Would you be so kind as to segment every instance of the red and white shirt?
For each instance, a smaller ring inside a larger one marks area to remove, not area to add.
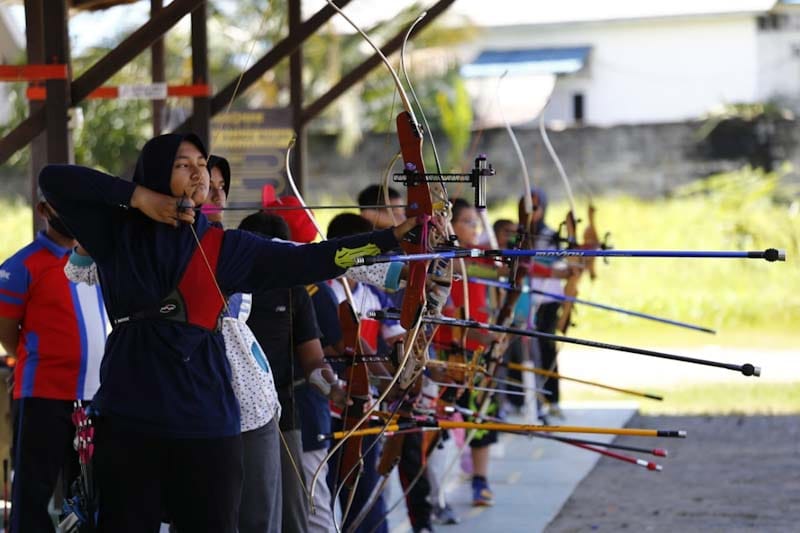
[[[107,336],[110,329],[100,287],[71,282],[65,277],[64,268],[71,250],[60,246],[40,231],[32,243],[23,248],[0,265],[0,316],[20,321],[21,329],[16,355],[18,360],[15,368],[14,399],[31,397],[64,400],[90,400],[99,387],[99,370]]]

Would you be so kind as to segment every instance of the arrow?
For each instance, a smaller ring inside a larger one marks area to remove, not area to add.
[[[353,266],[369,265],[378,263],[397,262],[429,261],[439,259],[476,258],[491,257],[539,257],[556,258],[579,257],[629,257],[652,258],[726,258],[763,259],[769,262],[785,262],[787,253],[782,249],[769,248],[763,251],[702,251],[680,250],[600,250],[566,249],[562,250],[530,249],[485,250],[479,249],[455,248],[429,253],[367,256],[353,258]]]
[[[334,209],[378,209],[405,208],[410,206],[406,204],[376,205],[306,205],[302,206],[288,205],[274,205],[266,206],[262,204],[256,205],[256,204],[251,205],[224,207],[226,208],[198,206],[200,207],[193,207],[195,211],[207,210],[220,211],[248,211],[259,210],[272,211],[295,210],[311,210]]]
[[[673,438],[685,438],[688,433],[684,430],[667,430],[632,428],[615,428],[572,426],[557,426],[492,422],[468,422],[430,419],[426,421],[416,421],[402,422],[379,427],[364,428],[353,432],[341,431],[317,435],[320,441],[341,439],[350,434],[363,436],[380,434],[386,431],[397,431],[406,430],[416,427],[437,427],[443,429],[468,429],[498,431],[520,433],[532,433],[536,432],[551,433],[578,433]]]
[[[462,320],[444,317],[424,317],[426,322],[457,327],[475,328],[521,336],[550,339],[554,341],[624,352],[684,362],[733,370],[741,373],[746,376],[760,376],[760,368],[749,363],[742,365],[738,365],[690,357],[671,354],[649,350],[582,339],[530,330],[493,325],[472,320]],[[370,318],[387,319],[395,319],[400,315],[396,313],[381,311],[369,312]]]
[[[611,443],[605,443],[600,441],[596,441],[569,437],[561,437],[553,435],[535,433],[530,435],[540,438],[562,441],[574,442],[596,446],[601,446],[607,448],[624,450],[648,454],[659,457],[667,457],[668,453],[666,449],[660,448],[652,448],[654,449]],[[469,416],[476,416],[475,411],[457,405],[452,408],[462,414]],[[502,420],[495,419],[497,422]]]
[[[553,371],[531,367],[521,364],[511,362],[507,363],[499,363],[509,369],[532,373],[550,378],[558,379],[580,383],[632,395],[643,397],[654,400],[663,401],[663,397],[651,393],[647,393],[621,388],[572,377],[568,377]]]
[[[567,296],[531,288],[526,286],[521,289],[523,293],[528,293],[546,296],[561,301],[568,301],[588,306],[638,317],[646,319],[712,334],[716,334],[715,330],[708,328],[687,323],[670,319],[663,318],[648,314],[599,303],[593,302],[575,297]],[[482,278],[469,278],[469,281],[485,285],[509,290],[513,288],[511,283]]]

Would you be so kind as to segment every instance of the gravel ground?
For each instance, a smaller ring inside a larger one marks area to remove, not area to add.
[[[636,416],[629,423],[629,427],[688,430],[688,439],[659,439],[659,446],[669,448],[669,458],[641,457],[654,460],[665,466],[662,473],[653,472],[604,457],[579,485],[556,518],[545,530],[550,533],[587,531],[676,532],[703,531],[735,532],[739,531],[784,532],[800,532],[800,416],[714,416],[682,417],[668,416],[650,417]],[[616,442],[641,446],[644,438],[621,437]]]

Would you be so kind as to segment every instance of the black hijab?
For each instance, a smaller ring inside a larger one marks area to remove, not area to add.
[[[158,136],[151,139],[144,145],[138,158],[132,181],[162,194],[172,195],[170,184],[174,159],[181,142],[188,141],[195,145],[205,157],[208,157],[208,152],[199,137],[194,134],[176,134],[172,133]]]
[[[230,163],[223,157],[213,154],[208,157],[207,168],[210,173],[213,168],[219,168],[224,180],[224,184],[223,189],[227,198],[229,194],[231,175]]]

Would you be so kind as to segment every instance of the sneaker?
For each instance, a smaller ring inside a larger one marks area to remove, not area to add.
[[[472,484],[473,494],[473,506],[492,506],[494,503],[493,493],[490,489],[486,480],[482,478],[473,478]]]
[[[459,519],[458,519],[450,505],[446,503],[444,507],[441,507],[437,505],[433,507],[433,516],[436,521],[437,522],[443,525],[454,525],[459,523]]]
[[[433,531],[432,527],[428,526],[423,526],[421,527],[417,527],[413,528],[413,532],[416,533],[432,533]]]

